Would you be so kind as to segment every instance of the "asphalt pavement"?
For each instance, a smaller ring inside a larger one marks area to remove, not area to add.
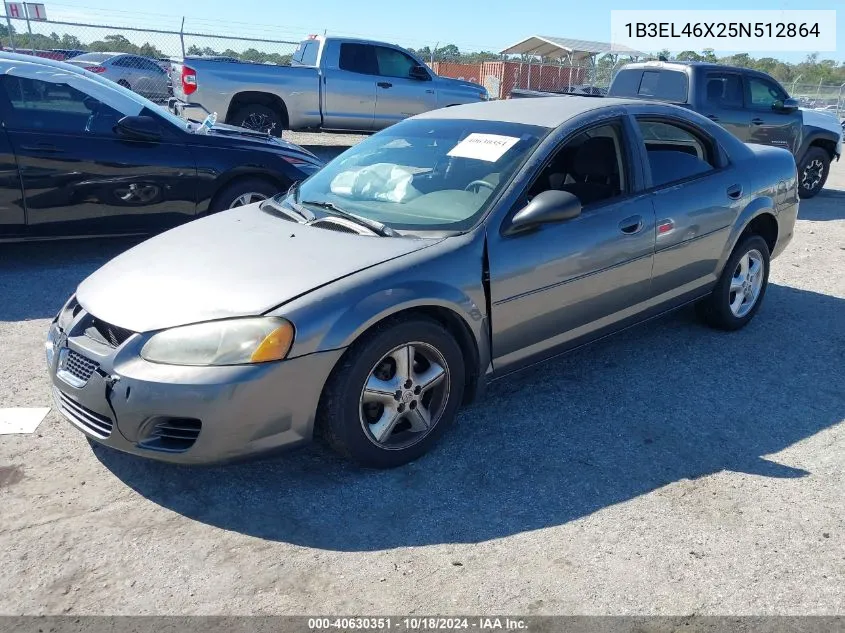
[[[715,332],[700,325],[689,310],[654,321],[495,384],[484,400],[466,409],[433,452],[407,467],[385,472],[360,471],[318,444],[267,461],[213,468],[175,467],[93,447],[53,410],[33,434],[0,435],[0,614],[837,614],[842,612],[845,578],[845,161],[834,166],[827,190],[802,204],[795,240],[773,266],[766,302],[752,324],[738,333]],[[134,241],[100,240],[3,246],[0,281],[0,407],[51,406],[42,342],[50,319],[81,279]],[[332,156],[355,138],[296,135],[293,139]]]

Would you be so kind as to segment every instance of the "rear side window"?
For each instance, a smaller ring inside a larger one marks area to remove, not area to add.
[[[718,72],[708,72],[705,76],[705,102],[709,105],[719,107],[743,107],[743,90],[742,79],[740,75],[736,73]]]
[[[316,39],[302,42],[293,57],[294,61],[304,66],[316,66],[318,57],[319,43]]]
[[[630,97],[636,95],[642,78],[642,70],[629,69],[619,71],[613,79],[612,83],[608,91],[608,96],[615,96]]]
[[[716,168],[715,150],[712,142],[680,125],[667,121],[637,119],[646,148],[651,172],[653,186],[658,187],[704,174]]]
[[[340,49],[339,65],[340,69],[352,72],[375,75],[378,74],[378,67],[375,52],[375,47],[370,45],[351,43],[342,43]]]
[[[637,93],[638,96],[673,102],[686,102],[688,84],[687,75],[683,72],[664,70],[657,71],[644,71]]]

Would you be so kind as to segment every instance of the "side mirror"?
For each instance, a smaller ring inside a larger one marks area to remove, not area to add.
[[[413,66],[409,73],[410,78],[422,81],[427,81],[431,80],[431,76],[424,66]]]
[[[151,142],[160,140],[162,136],[161,128],[159,124],[153,117],[147,116],[125,116],[119,120],[114,129],[115,133],[122,138],[130,140],[146,141]]]
[[[800,105],[799,100],[792,98],[788,98],[784,100],[778,100],[774,102],[772,106],[773,110],[784,113],[789,113],[794,112],[799,109]]]
[[[522,209],[515,214],[510,224],[504,231],[504,235],[511,235],[535,228],[543,224],[560,222],[570,220],[580,216],[582,209],[581,201],[572,193],[556,190],[547,190],[538,194]]]

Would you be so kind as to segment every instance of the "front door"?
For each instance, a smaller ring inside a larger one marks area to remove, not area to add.
[[[435,108],[437,99],[430,73],[428,80],[411,77],[411,69],[419,65],[414,59],[400,50],[383,46],[375,46],[378,74],[376,88],[376,99],[374,129],[382,129],[404,119]]]
[[[752,114],[751,124],[746,142],[756,143],[781,147],[790,151],[795,155],[799,148],[801,140],[802,118],[800,110],[789,112],[776,109],[776,103],[782,103],[787,97],[785,91],[774,81],[766,77],[755,75],[746,75],[746,106]]]
[[[181,132],[162,119],[163,139],[156,142],[141,142],[122,139],[113,130],[123,115],[157,115],[124,94],[85,77],[57,70],[38,74],[38,78],[5,74],[0,81],[0,106],[9,140],[16,155],[24,196],[28,234],[32,236],[79,235],[157,231],[190,219],[196,211],[196,170],[192,156],[178,136]]]
[[[531,233],[503,236],[496,227],[488,231],[493,361],[495,372],[506,372],[552,355],[599,335],[606,329],[637,314],[649,295],[654,250],[655,228],[653,207],[648,195],[632,191],[632,165],[621,120],[590,129],[563,144],[530,185],[518,207],[541,191],[552,188],[571,192],[582,200],[583,208],[580,217],[560,223],[544,225]]]

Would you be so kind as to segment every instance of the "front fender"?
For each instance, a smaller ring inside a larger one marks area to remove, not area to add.
[[[482,240],[467,236],[449,238],[441,245],[427,248],[370,268],[317,289],[274,310],[272,314],[284,317],[294,324],[296,331],[291,357],[348,347],[373,325],[399,312],[416,309],[448,310],[466,329],[473,339],[478,351],[479,371],[483,372],[489,364],[489,340],[484,289],[482,282]]]
[[[835,146],[834,155],[830,158],[840,158],[837,152],[841,153],[842,141],[842,136],[836,132],[823,128],[812,126],[805,126],[805,130],[799,150],[796,156],[796,163],[800,163],[811,145],[815,142],[820,141],[827,141]]]

